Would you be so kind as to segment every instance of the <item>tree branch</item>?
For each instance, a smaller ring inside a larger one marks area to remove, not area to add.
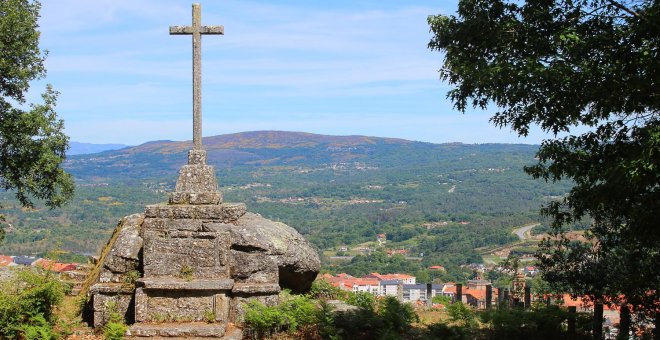
[[[654,22],[652,22],[647,18],[639,13],[614,0],[607,0],[610,4],[619,9],[624,11],[637,18],[651,24],[655,26],[658,26],[658,24]]]

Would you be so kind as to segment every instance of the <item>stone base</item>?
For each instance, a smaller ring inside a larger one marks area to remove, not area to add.
[[[96,283],[90,289],[91,301],[93,312],[93,318],[92,323],[95,329],[104,325],[109,321],[111,313],[118,313],[124,317],[126,321],[134,320],[134,314],[132,306],[134,286],[115,283]]]
[[[190,219],[213,220],[225,222],[234,222],[246,213],[246,206],[242,203],[224,203],[217,205],[169,205],[161,204],[149,205],[145,207],[145,218],[152,218],[185,219]]]
[[[216,205],[222,203],[223,197],[222,193],[220,192],[195,193],[189,192],[172,192],[169,196],[169,204],[187,204],[200,205],[205,204]]]
[[[218,192],[218,186],[213,166],[197,164],[193,165],[183,165],[179,172],[179,177],[176,184],[175,192],[186,192],[205,193]]]
[[[225,330],[225,323],[215,323],[191,322],[190,323],[162,324],[141,323],[133,325],[129,328],[128,335],[132,337],[158,337],[181,338],[220,338],[224,336]]]

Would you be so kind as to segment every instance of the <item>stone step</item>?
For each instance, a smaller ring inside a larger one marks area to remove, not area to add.
[[[62,276],[64,276],[70,279],[79,281],[83,281],[87,278],[88,274],[88,272],[84,271],[77,270],[73,271],[67,271],[62,273]]]
[[[126,334],[130,337],[138,338],[147,337],[186,338],[222,338],[225,334],[226,324],[220,323],[188,322],[190,323],[164,323],[160,324],[146,323],[138,323],[131,326]]]
[[[141,278],[136,281],[137,285],[144,288],[146,290],[176,290],[199,291],[207,291],[230,290],[234,284],[234,280],[230,279],[195,279],[188,281],[184,279],[176,278]]]

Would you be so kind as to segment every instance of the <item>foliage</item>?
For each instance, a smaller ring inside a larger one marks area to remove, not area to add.
[[[31,334],[52,334],[51,326],[54,321],[53,308],[61,302],[65,294],[65,286],[48,272],[35,269],[12,270],[12,277],[8,280],[0,283],[0,338],[13,338],[23,332]]]
[[[539,258],[546,280],[575,294],[589,294],[598,299],[623,297],[653,316],[660,298],[660,266],[660,235],[656,215],[660,207],[660,120],[658,115],[660,92],[660,2],[649,0],[617,1],[613,0],[547,1],[461,0],[457,16],[430,16],[429,23],[434,36],[428,46],[446,53],[440,77],[454,86],[447,95],[463,113],[469,106],[484,109],[495,103],[497,111],[490,120],[498,127],[508,126],[520,135],[527,135],[534,124],[555,137],[544,141],[537,154],[538,164],[524,168],[531,176],[549,181],[572,180],[574,185],[567,196],[544,205],[542,213],[552,218],[557,237],[544,241]],[[593,218],[587,234],[595,246],[569,241],[563,234],[565,228],[586,216]]]
[[[567,337],[566,329],[564,325],[568,318],[568,311],[557,306],[553,306],[535,305],[532,310],[515,309],[509,309],[505,308],[501,309],[486,311],[480,313],[481,320],[488,326],[488,339],[559,339]],[[576,330],[578,334],[587,335],[589,328],[589,316],[580,314],[576,322]]]
[[[20,325],[19,328],[22,337],[26,340],[54,340],[60,338],[53,330],[52,325],[40,314],[38,314],[32,317],[31,317],[28,323]]]
[[[107,340],[120,340],[124,339],[125,334],[128,328],[126,325],[121,322],[111,322],[113,321],[107,323],[104,327],[103,332],[104,335]]]
[[[179,274],[178,276],[183,279],[187,281],[192,281],[194,277],[193,274],[193,270],[190,266],[186,265],[182,265],[180,269]]]
[[[410,304],[399,302],[395,297],[389,296],[378,301],[376,310],[372,309],[361,308],[344,312],[336,313],[334,317],[334,327],[336,330],[336,336],[343,339],[352,339],[356,338],[365,339],[402,339],[407,338],[412,329],[412,323],[418,321],[418,317]]]
[[[474,310],[468,306],[465,305],[461,302],[456,302],[447,306],[448,315],[451,321],[455,322],[466,328],[472,328],[477,325],[476,318],[476,314]]]
[[[351,294],[350,294],[346,302],[350,304],[366,310],[375,310],[376,306],[376,300],[374,295],[370,293],[366,292],[356,292]]]
[[[434,297],[433,295],[432,302],[434,303],[443,304],[441,305],[448,306],[450,303],[451,305],[451,299],[449,296],[441,295],[435,295]]]
[[[118,312],[118,307],[116,301],[107,301],[106,304],[106,308],[109,313],[109,318],[107,323],[103,328],[103,334],[107,340],[120,340],[124,339],[125,334],[128,329],[127,325],[124,323],[124,319],[122,315]]]
[[[324,300],[319,300],[319,308],[317,314],[317,325],[319,334],[321,335],[323,339],[329,339],[334,340],[339,338],[337,335],[337,330],[335,326],[333,311],[331,306]]]
[[[403,303],[396,298],[391,296],[388,296],[383,299],[379,300],[378,310],[378,314],[383,321],[384,325],[384,330],[393,332],[397,334],[404,334],[410,327],[413,322],[420,321],[411,304]]]
[[[348,292],[342,290],[338,287],[334,286],[327,281],[323,279],[319,278],[313,282],[309,292],[307,293],[309,297],[313,299],[330,300],[338,299],[342,300],[346,300],[348,296]]]
[[[24,108],[26,101],[25,97],[31,81],[45,77],[45,71],[43,63],[47,54],[39,49],[39,34],[37,21],[39,17],[40,4],[36,1],[20,0],[9,0],[0,2],[0,40],[2,44],[0,51],[0,186],[4,189],[14,189],[16,197],[23,206],[32,207],[34,198],[43,200],[49,208],[59,207],[72,198],[74,186],[72,177],[61,168],[68,145],[68,138],[63,131],[63,121],[58,118],[54,109],[58,93],[48,84],[42,96],[43,104],[30,104],[28,110]]]
[[[315,324],[317,319],[318,309],[313,300],[306,296],[302,295],[293,295],[286,291],[280,293],[280,304],[273,306],[268,306],[257,300],[251,300],[245,306],[244,322],[247,332],[254,338],[260,338],[269,337],[278,332],[283,331],[294,332],[301,327]]]
[[[211,310],[205,310],[203,314],[203,319],[208,323],[213,323],[217,321],[217,316],[215,312]]]

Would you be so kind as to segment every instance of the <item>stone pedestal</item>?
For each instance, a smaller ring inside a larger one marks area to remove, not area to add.
[[[90,289],[93,324],[98,328],[107,322],[110,313],[120,313],[128,324],[135,323],[128,329],[131,337],[209,337],[222,338],[227,329],[236,330],[229,325],[242,322],[244,304],[249,300],[256,299],[268,305],[276,304],[282,284],[296,291],[303,291],[309,288],[320,267],[319,257],[299,233],[284,224],[267,220],[256,214],[246,213],[246,205],[238,203],[223,203],[215,177],[213,167],[206,165],[206,152],[192,149],[188,156],[188,163],[180,171],[175,191],[169,195],[169,204],[146,205],[144,215],[132,215],[121,221],[104,250],[93,278],[95,283]]]

